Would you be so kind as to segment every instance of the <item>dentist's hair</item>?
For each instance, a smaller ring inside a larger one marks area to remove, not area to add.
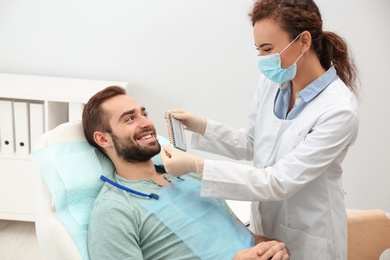
[[[109,132],[112,130],[109,122],[110,116],[108,112],[104,111],[101,105],[103,102],[113,97],[120,95],[126,95],[126,91],[124,88],[117,86],[110,86],[93,95],[84,107],[82,115],[82,123],[85,137],[90,144],[97,148],[102,152],[106,154],[103,148],[96,143],[93,136],[96,131],[105,132]]]
[[[319,9],[313,0],[259,0],[255,2],[252,10],[249,15],[253,26],[258,20],[271,19],[278,23],[281,28],[289,34],[290,40],[292,40],[303,31],[308,31],[311,35],[312,41],[311,50],[315,52],[322,66],[327,70],[332,64],[335,68],[338,75],[349,88],[357,95],[357,70],[352,56],[350,55],[346,41],[341,37],[333,32],[323,31],[323,23]]]

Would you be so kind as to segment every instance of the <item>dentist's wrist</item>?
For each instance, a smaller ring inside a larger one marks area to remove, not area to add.
[[[193,160],[194,160],[193,169],[192,167],[191,172],[193,172],[201,176],[203,175],[204,161],[204,159],[198,157],[194,157]]]

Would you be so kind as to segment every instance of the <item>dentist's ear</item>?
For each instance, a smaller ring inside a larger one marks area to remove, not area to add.
[[[312,40],[311,35],[309,31],[306,31],[302,32],[300,37],[301,47],[301,52],[304,53],[310,50],[311,44],[312,44]]]

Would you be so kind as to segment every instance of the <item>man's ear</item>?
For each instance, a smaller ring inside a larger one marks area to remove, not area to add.
[[[301,52],[304,53],[310,50],[311,44],[312,44],[312,40],[311,35],[309,31],[306,31],[302,32],[300,37],[301,47]]]
[[[111,145],[111,140],[108,133],[104,133],[97,131],[93,133],[93,136],[94,140],[97,144],[103,148],[105,148]]]

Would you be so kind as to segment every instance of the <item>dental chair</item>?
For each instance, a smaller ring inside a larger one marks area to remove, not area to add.
[[[45,258],[46,259],[54,259],[58,260],[67,259],[82,259],[78,249],[71,235],[62,222],[57,217],[53,198],[48,186],[47,186],[39,169],[36,170],[37,181],[36,207],[35,218],[35,223],[38,242]],[[73,122],[65,123],[46,133],[39,138],[34,149],[35,150],[41,149],[58,143],[80,141],[86,140],[83,131],[82,126],[80,121],[75,121]]]
[[[101,175],[111,179],[113,178],[114,167],[111,161],[86,141],[83,130],[81,120],[64,123],[45,133],[38,139],[32,152],[32,159],[36,164],[37,185],[35,223],[38,242],[46,259],[52,259],[59,260],[63,259],[88,260],[89,256],[87,248],[87,233],[90,213],[94,202],[104,182],[99,179]],[[155,165],[163,165],[159,154],[151,158]],[[160,144],[169,144],[169,140],[162,136],[158,135]]]

